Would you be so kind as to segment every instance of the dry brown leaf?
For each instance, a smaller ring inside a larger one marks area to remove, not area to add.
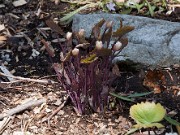
[[[60,26],[53,21],[53,20],[50,19],[45,21],[48,27],[49,27],[54,31],[62,35],[64,35],[64,33]]]
[[[46,49],[46,50],[52,58],[53,57],[55,56],[55,50],[54,49],[49,42],[48,42],[43,39],[41,41],[44,45]]]
[[[163,86],[164,85],[166,84],[165,76],[162,71],[154,70],[155,71],[149,70],[151,71],[148,71],[143,82],[143,86],[144,85],[148,87],[153,89],[154,91],[154,93],[161,93]]]
[[[174,95],[177,95],[178,96],[180,92],[180,87],[178,86],[173,86],[171,87],[174,92],[173,91]]]

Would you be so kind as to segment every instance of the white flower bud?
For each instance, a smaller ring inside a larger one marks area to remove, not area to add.
[[[96,41],[96,46],[94,47],[98,50],[101,50],[103,47],[102,41]]]
[[[122,43],[118,41],[119,42],[115,42],[117,43],[113,46],[112,50],[114,51],[117,51],[121,49],[122,45]]]
[[[85,30],[84,29],[80,29],[78,33],[80,37],[84,36],[85,34]]]
[[[75,56],[77,56],[79,53],[79,49],[78,48],[74,48],[72,51],[72,55]]]
[[[68,39],[69,41],[72,36],[72,33],[71,32],[67,32],[66,37],[67,41]]]

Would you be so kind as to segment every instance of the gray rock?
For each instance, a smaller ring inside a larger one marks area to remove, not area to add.
[[[78,14],[74,16],[73,20],[72,31],[77,31],[82,28],[83,30],[84,28],[86,32],[86,36],[87,38],[90,34],[93,26],[103,18],[106,20],[109,20],[114,22],[113,30],[117,29],[119,26],[120,19],[122,19],[123,23],[123,25],[127,25],[134,26],[136,30],[134,30],[128,34],[127,35],[129,42],[128,46],[124,48],[124,49],[119,56],[115,58],[115,61],[124,60],[128,59],[133,61],[134,62],[138,63],[155,68],[160,67],[167,67],[171,65],[178,64],[179,66],[180,62],[180,23],[172,22],[161,20],[153,19],[144,17],[125,15],[101,13],[103,14],[94,14],[82,15]]]

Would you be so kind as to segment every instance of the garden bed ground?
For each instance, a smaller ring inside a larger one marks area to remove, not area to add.
[[[51,66],[52,61],[45,50],[41,41],[43,39],[52,43],[55,48],[57,55],[60,52],[58,39],[63,42],[65,33],[72,30],[70,26],[62,27],[57,27],[53,20],[61,16],[57,14],[70,6],[68,4],[62,3],[55,5],[54,2],[45,1],[42,5],[36,1],[33,0],[23,6],[14,8],[11,4],[4,8],[0,8],[0,24],[4,24],[5,28],[1,30],[0,36],[4,37],[8,36],[7,40],[0,43],[0,53],[1,57],[0,61],[1,65],[5,65],[7,68],[13,75],[33,79],[37,81],[37,79],[47,79],[56,82],[54,83],[39,83],[34,81],[10,83],[10,81],[7,86],[0,85],[0,112],[13,108],[28,101],[38,99],[45,98],[47,102],[39,106],[29,108],[10,117],[7,123],[1,120],[0,123],[4,125],[0,127],[0,134],[7,135],[11,134],[16,135],[21,135],[24,131],[28,134],[57,135],[74,135],[72,134],[82,135],[86,134],[91,135],[117,135],[117,134],[121,135],[127,132],[135,122],[129,117],[129,107],[135,103],[129,102],[112,98],[112,102],[115,103],[114,108],[108,109],[103,114],[91,113],[81,116],[75,113],[72,105],[65,92],[58,83],[57,77]],[[114,86],[117,92],[125,95],[129,93],[154,91],[154,93],[148,96],[140,97],[135,100],[136,102],[147,101],[153,101],[161,103],[166,108],[167,112],[172,114],[174,119],[180,122],[180,73],[180,69],[179,65],[174,65],[171,67],[155,70],[153,71],[146,68],[139,68],[133,63],[118,63],[122,75],[115,81]],[[157,15],[156,18],[160,19],[164,19],[172,21],[179,21],[179,18],[176,13],[169,16],[164,15],[166,14]],[[165,121],[161,122],[165,125],[165,129],[160,130],[161,134],[165,134],[165,132],[170,132],[173,128],[173,131],[177,132],[176,128]],[[62,108],[50,120],[46,121],[46,120],[58,107]],[[7,77],[0,75],[0,82],[8,82]],[[42,14],[37,17],[39,6],[42,6]],[[141,134],[148,134],[147,130],[142,130]],[[52,60],[55,62],[59,61],[58,56]]]

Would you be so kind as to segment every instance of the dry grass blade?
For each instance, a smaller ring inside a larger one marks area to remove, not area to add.
[[[12,119],[12,117],[9,117],[5,118],[1,121],[0,122],[0,134],[2,134]]]

